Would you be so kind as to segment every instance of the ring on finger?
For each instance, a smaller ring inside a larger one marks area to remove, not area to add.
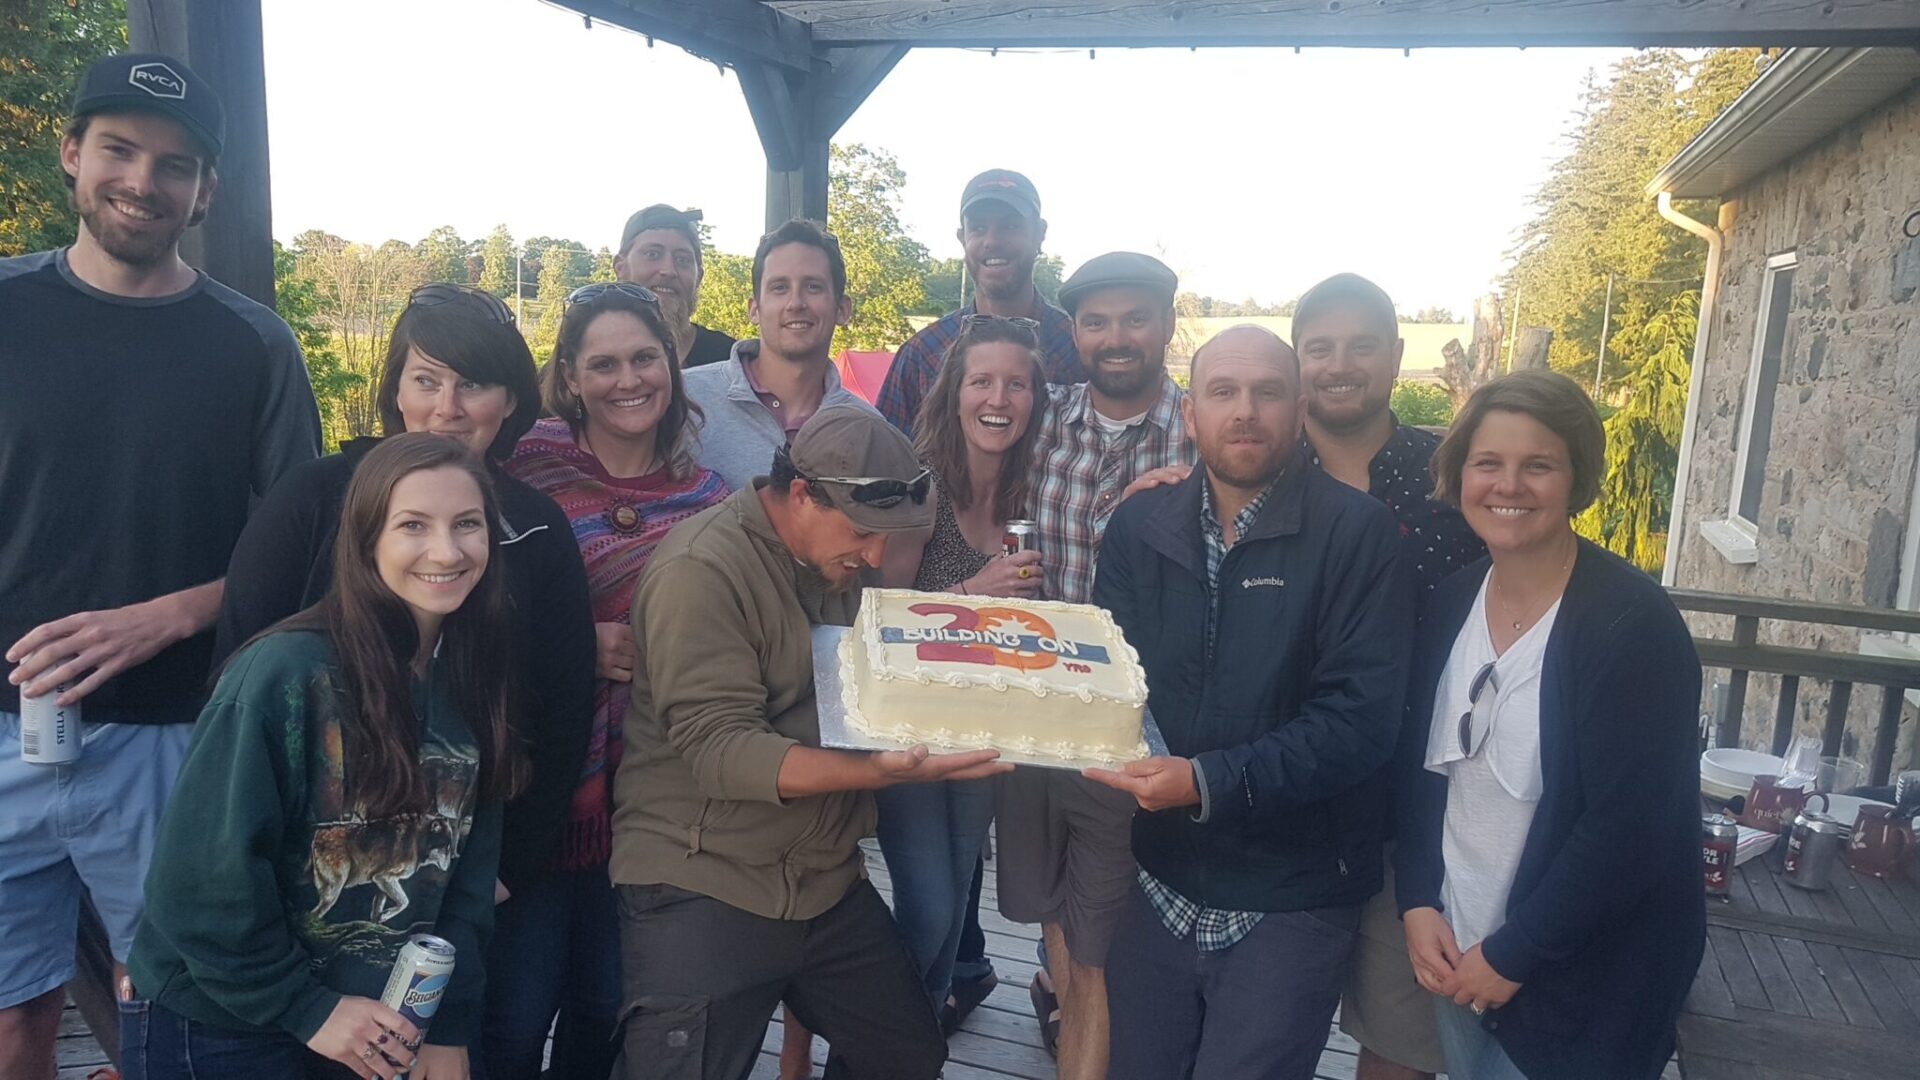
[[[377,1051],[377,1046],[369,1041],[366,1047],[359,1055],[363,1060],[371,1060]]]
[[[1470,1007],[1472,1012],[1476,1015],[1484,1015],[1486,1010],[1485,1006],[1478,1003],[1473,1003]]]
[[[1019,568],[1018,575],[1023,580],[1031,578],[1031,571],[1029,567],[1022,566],[1024,567]]]

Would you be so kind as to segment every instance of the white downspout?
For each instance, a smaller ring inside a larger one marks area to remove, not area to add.
[[[1679,552],[1684,533],[1683,512],[1689,479],[1709,337],[1717,294],[1724,237],[1722,231],[1672,209],[1670,192],[1663,190],[1657,194],[1657,210],[1663,219],[1706,241],[1708,247],[1690,375],[1689,394],[1677,464],[1662,582],[1667,587],[1674,586]]]

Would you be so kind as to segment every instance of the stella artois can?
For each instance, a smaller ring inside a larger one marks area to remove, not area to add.
[[[21,742],[22,758],[25,762],[47,765],[71,764],[81,756],[81,704],[62,706],[56,702],[59,695],[71,688],[63,684],[51,692],[38,697],[20,696]]]

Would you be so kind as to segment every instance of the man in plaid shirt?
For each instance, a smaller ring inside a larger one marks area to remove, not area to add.
[[[1025,175],[1009,170],[990,169],[973,178],[963,190],[960,227],[956,234],[963,246],[967,273],[975,285],[975,300],[923,328],[898,349],[877,402],[880,413],[911,439],[921,404],[937,378],[941,363],[968,317],[977,314],[1036,321],[1048,383],[1058,385],[1081,383],[1087,378],[1074,343],[1072,320],[1063,310],[1045,301],[1034,284],[1034,269],[1047,231],[1037,191]]]
[[[1083,603],[1091,599],[1096,552],[1108,520],[1135,478],[1160,467],[1191,464],[1194,454],[1182,413],[1183,393],[1164,372],[1166,351],[1174,332],[1175,273],[1150,256],[1120,252],[1095,257],[1062,286],[1060,300],[1073,319],[1074,342],[1090,382],[1053,388],[1035,451],[1035,478],[1031,507],[1037,522],[1048,598]],[[1105,971],[1106,956],[1137,875],[1130,844],[1133,798],[1064,770],[1025,768],[1001,779],[999,813],[1000,907],[1014,921],[1043,924],[1046,967],[1060,1006],[1057,1034],[1043,982],[1036,978],[1034,996],[1049,1046],[1056,1046],[1061,1080],[1105,1077],[1107,1072],[1109,1033]]]

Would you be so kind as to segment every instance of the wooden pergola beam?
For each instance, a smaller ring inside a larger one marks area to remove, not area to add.
[[[696,4],[678,0],[566,0],[566,6],[592,19],[633,31],[678,46],[701,57],[730,64],[761,64],[803,74],[810,71],[815,58],[808,25],[756,0],[702,0]]]
[[[813,42],[822,45],[898,44],[939,47],[1257,46],[1712,46],[1920,45],[1920,2],[1913,0],[1391,0],[770,0],[764,5],[810,25]]]
[[[905,46],[868,46],[859,48],[823,50],[824,57],[815,61],[812,70],[803,75],[756,63],[734,65],[768,162],[766,222],[769,229],[798,216],[824,221],[827,214],[829,143],[835,133],[908,51]]]
[[[260,0],[144,0],[128,6],[129,39],[132,50],[159,52],[181,58],[218,92],[226,112],[227,129],[224,149],[217,167],[219,185],[206,220],[183,236],[181,247],[184,259],[222,283],[270,307],[274,299],[267,111]]]

